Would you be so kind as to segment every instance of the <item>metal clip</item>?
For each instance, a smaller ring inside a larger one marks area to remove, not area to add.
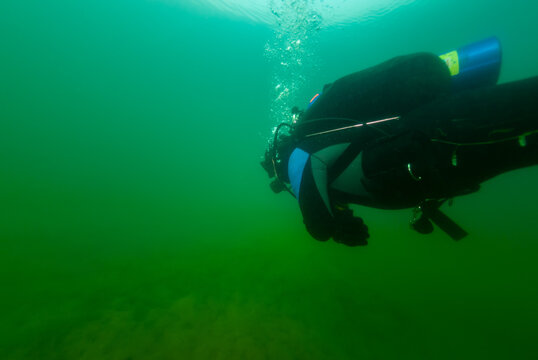
[[[419,181],[423,178],[420,176],[416,176],[413,172],[412,168],[411,163],[408,163],[407,165],[407,169],[409,173],[413,180],[418,181]]]
[[[458,164],[458,160],[456,151],[458,150],[454,150],[453,154],[452,152],[451,162],[452,166],[456,167]]]
[[[520,135],[518,139],[519,144],[522,148],[523,147],[527,146],[527,142],[526,135]]]

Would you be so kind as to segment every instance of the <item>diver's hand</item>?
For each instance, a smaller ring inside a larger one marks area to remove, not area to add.
[[[335,242],[344,244],[348,246],[364,246],[368,244],[367,239],[369,238],[368,227],[366,226],[361,218],[352,216],[348,212],[347,216],[341,216],[335,219],[335,227],[334,231],[333,238]]]

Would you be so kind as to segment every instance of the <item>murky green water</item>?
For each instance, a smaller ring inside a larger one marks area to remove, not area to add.
[[[65,1],[3,0],[0,11],[0,359],[534,359],[538,358],[538,273],[537,256],[538,168],[522,169],[487,182],[479,193],[457,200],[447,212],[472,234],[457,244],[438,231],[427,238],[408,229],[409,211],[388,212],[357,207],[370,228],[371,240],[368,248],[350,248],[312,240],[303,228],[298,207],[288,195],[274,195],[258,162],[275,119],[275,96],[275,76],[283,74],[265,47],[276,43],[273,29],[265,25],[189,11],[168,2],[134,0]],[[501,82],[538,75],[537,5],[529,1],[419,2],[365,22],[323,28],[315,33],[303,60],[307,62],[293,96],[305,104],[326,82],[400,54],[421,51],[441,52],[495,34],[505,46]]]

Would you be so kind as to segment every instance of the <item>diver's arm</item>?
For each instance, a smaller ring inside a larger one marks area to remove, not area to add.
[[[334,221],[326,184],[322,183],[327,180],[327,169],[325,165],[314,157],[314,169],[312,165],[312,157],[310,157],[305,166],[301,182],[298,200],[303,217],[303,221],[309,233],[316,239],[320,241],[326,241],[334,234]]]
[[[328,190],[327,181],[327,167],[325,163],[315,156],[311,156],[306,163],[303,171],[298,199],[303,217],[303,221],[309,233],[316,239],[320,241],[325,241],[332,237],[336,242],[345,244],[349,246],[366,245],[366,240],[369,236],[367,227],[360,218],[353,216],[353,212],[348,207],[335,206],[331,201]]]

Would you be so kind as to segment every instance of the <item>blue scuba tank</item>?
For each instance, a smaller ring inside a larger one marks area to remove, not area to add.
[[[495,37],[491,37],[462,47],[444,54],[439,57],[446,62],[452,76],[453,86],[456,91],[478,87],[495,85],[499,79],[502,55],[501,46],[499,40]]]

